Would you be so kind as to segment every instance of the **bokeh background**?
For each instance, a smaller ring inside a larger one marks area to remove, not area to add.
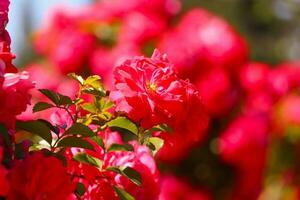
[[[228,21],[246,38],[250,45],[252,59],[265,62],[272,64],[277,64],[285,60],[291,60],[299,58],[300,54],[300,0],[184,0],[182,13],[194,7],[201,7],[206,8],[216,14],[223,17]],[[18,54],[17,62],[18,66],[22,66],[31,60],[34,55],[30,50],[31,46],[30,37],[32,31],[39,28],[51,9],[60,5],[66,5],[71,9],[78,8],[82,5],[92,4],[93,0],[53,0],[49,1],[43,0],[30,0],[26,1],[20,0],[15,0],[11,2],[10,11],[10,22],[8,26],[13,41],[12,46],[14,52]]]

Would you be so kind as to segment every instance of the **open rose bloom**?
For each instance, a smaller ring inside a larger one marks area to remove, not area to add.
[[[252,60],[252,52],[247,40],[226,20],[202,8],[187,8],[185,2],[177,0],[98,0],[77,9],[70,9],[61,6],[52,10],[39,28],[32,33],[32,51],[23,68],[14,65],[15,56],[11,50],[11,39],[7,27],[10,0],[0,0],[0,199],[17,200],[250,200],[300,200],[300,61],[287,61],[274,65],[258,60]]]

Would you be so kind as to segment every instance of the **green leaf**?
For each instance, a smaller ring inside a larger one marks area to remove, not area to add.
[[[132,151],[134,150],[132,146],[129,144],[112,144],[108,149],[107,151],[109,152],[110,151]]]
[[[23,159],[25,158],[25,154],[22,143],[18,143],[20,144],[15,144],[14,147],[14,159],[18,160]]]
[[[122,175],[126,177],[132,181],[134,183],[139,186],[143,185],[142,184],[141,180],[141,176],[139,172],[138,172],[134,169],[130,167],[125,167],[123,170],[122,167],[115,166],[111,166],[105,169],[108,171],[111,171]]]
[[[59,103],[59,97],[57,93],[47,89],[39,89],[39,91],[49,99],[56,105],[60,104]]]
[[[59,105],[72,105],[73,103],[71,98],[67,96],[57,93],[59,98]]]
[[[39,119],[37,120],[43,123],[49,127],[51,131],[52,131],[56,134],[58,135],[60,133],[60,129],[57,127],[52,125],[51,123],[46,120],[42,119]]]
[[[78,153],[80,154],[76,154],[73,158],[75,160],[79,162],[92,165],[100,169],[102,168],[103,162],[99,159],[89,155],[85,153]]]
[[[65,131],[65,134],[76,134],[84,136],[89,137],[95,136],[95,133],[87,126],[83,124],[79,123],[74,123],[70,128]]]
[[[107,125],[111,128],[119,128],[124,129],[131,132],[132,133],[136,135],[138,135],[138,129],[136,125],[137,124],[135,124],[131,121],[125,117],[118,117],[114,119],[108,122],[107,121]]]
[[[78,182],[76,187],[76,191],[75,192],[80,196],[82,196],[85,192],[86,191],[85,187],[82,183]]]
[[[162,148],[164,144],[164,140],[160,138],[156,137],[151,137],[146,140],[148,140],[147,147],[149,144],[149,146],[152,151],[154,155]]]
[[[57,147],[75,147],[87,149],[95,151],[94,150],[94,148],[92,144],[85,140],[81,138],[77,137],[64,137],[66,138],[62,138],[57,144]]]
[[[41,111],[54,107],[54,105],[44,102],[39,102],[35,104],[33,108],[33,113]]]
[[[84,100],[80,98],[77,98],[74,100],[74,104],[79,105],[84,102]]]
[[[113,187],[117,194],[120,199],[121,200],[135,200],[135,198],[128,193],[126,191],[119,187],[115,186],[113,186]]]
[[[130,167],[126,167],[126,168],[122,170],[123,174],[128,178],[134,183],[139,186],[143,185],[142,184],[141,180],[141,176],[139,172],[138,172],[134,169]]]
[[[101,77],[97,75],[92,75],[94,76],[90,76],[84,81],[84,85],[88,85],[92,87],[97,90],[103,90],[103,87],[101,81]]]
[[[73,104],[72,99],[69,97],[58,93],[47,89],[39,89],[39,91],[47,97],[56,105],[69,105]]]
[[[2,137],[5,144],[10,148],[12,147],[12,145],[9,134],[8,135],[8,131],[7,129],[4,125],[0,124],[0,133]]]
[[[90,94],[102,97],[105,97],[106,96],[106,92],[101,90],[97,90],[93,88],[86,88],[81,91],[84,93]]]
[[[46,124],[38,120],[34,121],[34,120],[30,121],[17,121],[16,124],[16,128],[20,130],[24,130],[33,134],[37,135],[46,141],[51,145],[52,141],[52,137],[50,129]]]
[[[171,127],[170,127],[166,124],[160,124],[158,125],[157,125],[147,130],[148,131],[151,133],[159,131],[171,133],[173,131]]]
[[[89,139],[91,139],[98,145],[103,148],[104,148],[104,143],[101,137],[97,136],[94,136]]]
[[[120,168],[115,166],[111,166],[106,168],[107,171],[111,171],[119,174],[122,174],[122,172]]]
[[[101,110],[101,111],[105,111],[111,108],[114,104],[113,102],[104,98],[101,98],[99,102]]]
[[[84,82],[84,87],[82,91],[82,92],[86,93],[91,94],[102,97],[106,96],[106,92],[103,87],[100,76],[96,75],[92,75],[94,76],[89,76]]]
[[[69,73],[68,76],[76,81],[82,86],[84,84],[84,80],[81,76],[77,75],[74,73]]]
[[[94,114],[97,113],[97,110],[94,104],[92,103],[86,103],[82,105],[81,104],[82,109],[89,112]]]

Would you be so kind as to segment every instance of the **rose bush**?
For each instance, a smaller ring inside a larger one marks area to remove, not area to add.
[[[175,0],[164,0],[144,1],[131,0],[125,3],[119,0],[99,1],[75,11],[62,8],[56,9],[41,28],[33,34],[33,47],[40,61],[31,61],[23,72],[13,65],[14,56],[10,50],[10,37],[5,27],[8,22],[8,0],[2,0],[0,4],[0,134],[0,197],[4,199],[71,199],[174,200],[179,199],[196,200],[221,199],[230,200],[299,199],[299,154],[300,114],[299,110],[300,62],[287,62],[276,65],[251,60],[247,43],[227,21],[201,8],[195,8],[180,14],[181,3]]]

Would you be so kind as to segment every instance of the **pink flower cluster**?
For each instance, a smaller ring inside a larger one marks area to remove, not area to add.
[[[148,148],[135,142],[131,143],[135,151],[121,151],[105,152],[95,145],[97,152],[85,151],[90,155],[103,160],[103,165],[101,171],[90,165],[76,162],[70,158],[77,153],[82,153],[82,149],[74,148],[67,152],[68,164],[67,170],[69,174],[73,174],[73,182],[80,182],[86,187],[86,191],[82,199],[119,199],[113,187],[116,186],[126,189],[127,192],[135,198],[148,200],[155,199],[158,197],[160,190],[160,174],[153,158]],[[107,170],[112,167],[124,168],[129,167],[140,173],[142,182],[142,186],[139,186],[131,182],[128,178],[114,172]],[[104,140],[106,148],[107,147],[112,144],[123,144],[122,140],[119,134],[120,133],[107,131],[105,132],[101,132],[100,135]]]

